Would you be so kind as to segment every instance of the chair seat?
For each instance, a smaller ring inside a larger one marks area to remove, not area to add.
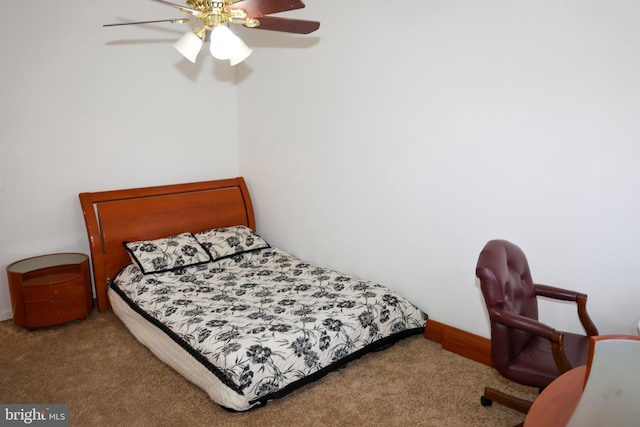
[[[508,367],[508,378],[521,384],[541,388],[545,387],[560,375],[553,358],[551,345],[549,341],[535,335],[519,355]],[[568,361],[572,367],[581,366],[587,364],[590,337],[571,333],[564,332],[564,347]]]

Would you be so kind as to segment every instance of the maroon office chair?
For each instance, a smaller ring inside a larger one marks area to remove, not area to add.
[[[519,247],[505,240],[492,240],[487,243],[479,256],[475,272],[479,279],[490,319],[492,365],[502,376],[517,383],[542,389],[560,375],[570,369],[587,363],[590,336],[598,335],[598,331],[588,314],[586,309],[587,295],[572,291],[534,283],[525,254]],[[587,336],[557,330],[539,321],[537,296],[576,302],[578,315]],[[526,414],[532,402],[486,387],[480,403],[488,407],[494,401]]]

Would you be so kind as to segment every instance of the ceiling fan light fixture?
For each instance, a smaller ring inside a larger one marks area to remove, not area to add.
[[[210,37],[210,52],[216,59],[225,60],[229,59],[234,54],[235,42],[234,38],[237,38],[229,28],[225,25],[218,25],[211,30]]]
[[[194,33],[190,31],[186,33],[178,40],[174,44],[175,49],[183,55],[187,59],[195,64],[197,56],[201,49],[203,44],[203,40]]]
[[[236,35],[225,25],[218,25],[212,29],[210,36],[210,51],[213,56],[218,59],[223,60],[229,59],[232,66],[241,62],[249,56],[253,51]]]
[[[178,40],[174,44],[175,49],[189,61],[195,63],[198,55],[204,43],[210,40],[210,53],[217,59],[230,61],[230,65],[234,66],[243,61],[253,52],[243,41],[227,27],[231,24],[242,25],[247,28],[252,28],[298,34],[308,34],[319,29],[320,22],[271,16],[273,14],[304,8],[305,4],[300,0],[185,0],[186,6],[180,5],[167,0],[152,0],[179,10],[188,16],[184,18],[167,19],[117,23],[103,25],[107,27],[126,25],[135,25],[156,23],[189,24],[196,24],[201,26],[185,34]]]

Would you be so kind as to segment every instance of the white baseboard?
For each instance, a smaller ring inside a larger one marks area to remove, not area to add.
[[[0,321],[2,321],[12,319],[12,311],[10,310],[3,310],[5,311],[0,311]]]

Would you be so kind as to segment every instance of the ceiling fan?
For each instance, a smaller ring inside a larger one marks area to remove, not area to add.
[[[198,54],[206,40],[210,40],[210,50],[212,55],[218,59],[229,60],[231,65],[235,65],[246,59],[253,51],[245,45],[243,41],[229,30],[229,24],[240,24],[248,28],[262,29],[267,30],[301,34],[308,34],[318,29],[320,25],[318,21],[314,21],[268,16],[275,13],[304,8],[305,4],[300,0],[186,0],[186,6],[163,0],[152,0],[177,9],[188,16],[184,18],[105,24],[104,27],[127,25],[134,25],[165,22],[175,24],[182,24],[195,23],[199,25],[184,35],[174,43],[174,47],[187,59],[195,63]]]

